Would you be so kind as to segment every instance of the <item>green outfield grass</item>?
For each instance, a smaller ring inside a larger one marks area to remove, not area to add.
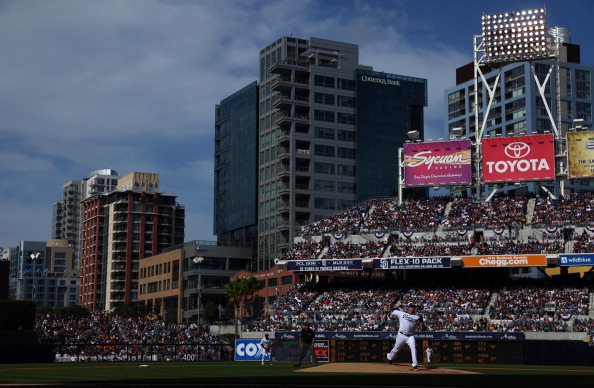
[[[119,363],[111,363],[49,364],[8,364],[0,365],[0,385],[25,384],[55,384],[90,387],[95,386],[109,387],[126,386],[223,386],[227,387],[242,386],[247,387],[251,385],[268,387],[279,386],[289,387],[293,386],[382,387],[386,386],[453,387],[502,387],[507,388],[520,387],[524,388],[537,387],[594,387],[594,367],[504,365],[452,364],[432,364],[433,367],[452,368],[466,370],[478,373],[473,375],[441,374],[432,374],[420,372],[401,374],[329,373],[309,373],[296,371],[310,366],[296,368],[290,363],[278,363],[272,366],[262,366],[258,363],[250,362],[215,362],[181,363],[152,362],[140,363]]]

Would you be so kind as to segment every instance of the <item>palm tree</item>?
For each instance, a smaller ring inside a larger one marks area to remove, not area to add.
[[[255,292],[261,288],[260,283],[253,275],[245,280],[244,284],[246,296],[251,296],[250,311],[250,317],[254,318],[253,317],[254,313],[254,306]]]
[[[238,331],[238,309],[241,316],[241,306],[242,298],[244,294],[244,285],[245,281],[243,277],[239,277],[232,280],[228,283],[224,285],[229,300],[233,302],[235,309],[235,334],[237,338],[239,334]]]

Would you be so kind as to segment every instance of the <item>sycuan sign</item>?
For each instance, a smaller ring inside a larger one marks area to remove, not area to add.
[[[467,184],[472,181],[471,154],[471,143],[468,139],[458,141],[435,142],[429,143],[416,143],[404,144],[404,186],[427,186]]]

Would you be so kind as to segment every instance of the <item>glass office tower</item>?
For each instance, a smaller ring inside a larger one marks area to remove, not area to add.
[[[427,104],[427,80],[373,71],[372,67],[359,64],[359,50],[358,45],[316,38],[302,39],[285,35],[260,51],[259,81],[258,86],[256,167],[257,175],[257,266],[256,270],[268,269],[290,247],[303,226],[369,198],[393,195],[397,190],[397,149],[405,142],[407,132],[413,130],[423,131],[423,109]],[[225,238],[228,228],[219,228],[224,221],[221,214],[215,214],[217,238]],[[241,149],[248,153],[253,151],[247,142]],[[215,156],[215,165],[220,163]],[[233,116],[241,114],[238,110]]]

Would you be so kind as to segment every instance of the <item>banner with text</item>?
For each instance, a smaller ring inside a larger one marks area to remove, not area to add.
[[[590,178],[594,177],[594,132],[590,131],[585,132],[567,132],[568,164],[568,173],[570,178],[581,178],[585,177]]]
[[[587,254],[559,254],[559,266],[585,266],[594,265],[594,254]]]
[[[372,259],[373,269],[417,269],[440,268],[451,268],[451,257],[395,257],[393,258]]]
[[[546,266],[547,264],[546,255],[538,254],[530,254],[526,255],[499,255],[477,256],[465,256],[461,257],[463,267],[517,267],[540,266]]]
[[[417,332],[414,337],[418,340],[458,340],[479,341],[520,341],[525,339],[524,333],[520,333],[514,332],[510,333],[502,332]],[[398,333],[386,331],[387,332],[315,332],[316,343],[321,340],[395,340]],[[298,340],[300,332],[276,332],[275,334],[275,339],[280,340]]]
[[[404,157],[404,186],[431,186],[467,184],[472,181],[471,154],[471,144],[470,140],[460,140],[458,141],[432,142],[430,143],[407,143],[403,145]]]
[[[522,136],[482,139],[482,155],[483,181],[488,182],[550,180],[555,180],[554,141],[553,134],[542,135]]]
[[[292,271],[333,271],[356,270],[362,270],[362,259],[344,259],[342,260],[293,260],[287,261],[287,270]]]

